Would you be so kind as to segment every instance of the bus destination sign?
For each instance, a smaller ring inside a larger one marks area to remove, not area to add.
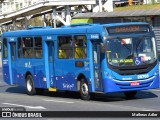
[[[115,28],[115,32],[119,33],[124,32],[132,32],[139,31],[140,27],[138,26],[128,26],[124,27],[117,27]]]
[[[146,26],[142,25],[144,26],[140,25],[142,26],[138,25],[133,25],[131,26],[123,26],[113,27],[107,28],[107,30],[109,33],[110,34],[123,33],[139,32],[149,32],[149,26],[144,25]]]

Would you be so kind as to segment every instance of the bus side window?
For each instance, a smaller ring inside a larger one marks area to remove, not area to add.
[[[58,37],[58,58],[64,58],[69,59],[73,58],[73,44],[72,37],[70,36],[61,36],[63,37]]]
[[[86,36],[82,35],[78,35],[80,36],[75,36],[74,38],[75,42],[74,40],[75,46],[74,53],[74,57],[78,59],[83,59],[87,57],[86,46]]]
[[[22,56],[22,41],[20,37],[18,39],[18,58],[21,58]]]
[[[8,56],[8,52],[7,43],[7,39],[5,37],[3,40],[3,58],[7,58]]]
[[[42,58],[42,38],[40,37],[36,37],[34,38],[35,42],[34,49],[34,54],[36,58]]]
[[[24,37],[22,40],[23,53],[23,57],[26,58],[32,58],[33,56],[33,38],[31,37]]]

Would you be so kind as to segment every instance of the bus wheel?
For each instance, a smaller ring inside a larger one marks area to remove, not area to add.
[[[81,79],[80,86],[80,94],[82,99],[85,100],[90,100],[91,96],[90,97],[87,81],[86,83],[85,79]]]
[[[125,96],[128,98],[133,98],[137,93],[137,91],[131,91],[129,92],[124,92]]]
[[[26,87],[27,93],[28,95],[32,95],[36,94],[36,90],[34,86],[33,79],[34,78],[30,75],[27,75],[26,80]]]

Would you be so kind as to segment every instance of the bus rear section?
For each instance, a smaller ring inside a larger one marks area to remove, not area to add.
[[[16,84],[17,82],[17,78],[16,74],[17,76],[16,65],[16,38],[12,37],[13,38],[3,38],[2,49],[2,66],[3,78],[6,83],[10,85]],[[8,54],[9,53],[11,54]]]

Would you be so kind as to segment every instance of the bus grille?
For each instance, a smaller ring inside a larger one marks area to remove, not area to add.
[[[143,74],[147,73],[155,67],[157,63],[157,61],[155,61],[155,62],[150,64],[137,66],[122,66],[118,67],[109,65],[109,69],[110,68],[117,73],[121,75],[130,75],[139,74]]]
[[[121,89],[125,89],[138,88],[142,88],[149,87],[152,83],[155,77],[156,76],[153,76],[149,78],[144,80],[118,80],[114,79],[115,84],[121,88]],[[131,82],[139,82],[139,85],[131,86]]]

